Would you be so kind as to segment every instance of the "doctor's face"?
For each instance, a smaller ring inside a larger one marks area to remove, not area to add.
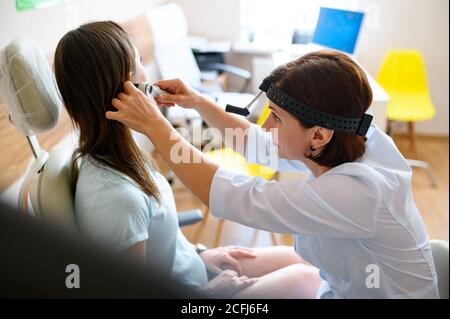
[[[282,158],[293,160],[304,160],[305,158],[304,154],[308,152],[310,148],[314,134],[313,128],[310,129],[303,127],[297,119],[289,113],[276,105],[270,101],[269,106],[271,112],[262,127],[267,130],[274,129],[278,129],[278,138],[276,139],[276,135],[273,135],[273,142],[278,149],[278,156]]]

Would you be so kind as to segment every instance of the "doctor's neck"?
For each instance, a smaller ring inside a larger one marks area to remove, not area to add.
[[[303,162],[308,168],[311,172],[316,178],[320,176],[333,168],[331,167],[323,166],[319,165],[315,162],[309,159],[302,159]]]

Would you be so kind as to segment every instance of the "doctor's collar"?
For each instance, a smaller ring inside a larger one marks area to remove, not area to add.
[[[302,121],[311,125],[316,125],[337,131],[354,133],[355,135],[365,136],[371,124],[373,117],[372,115],[366,113],[361,117],[349,117],[341,116],[319,110],[299,101],[281,90],[272,80],[270,76],[265,78],[259,88],[260,92],[245,108],[241,108],[227,104],[225,111],[246,116],[249,114],[249,108],[259,97],[263,92],[266,93],[267,98],[275,104]]]

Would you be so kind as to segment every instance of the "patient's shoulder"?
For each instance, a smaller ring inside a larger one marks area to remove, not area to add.
[[[147,196],[133,180],[124,174],[104,165],[89,159],[85,158],[81,163],[79,171],[76,189],[76,202],[82,202],[90,207],[96,207],[100,209],[104,207],[112,208],[117,207],[126,207],[136,209],[142,209],[142,207],[148,207],[149,205]]]
[[[86,184],[93,185],[99,188],[101,187],[105,187],[113,189],[119,189],[133,187],[133,186],[138,187],[137,186],[133,179],[119,171],[91,158],[86,156],[84,157],[80,163],[77,184],[82,183],[86,186]]]

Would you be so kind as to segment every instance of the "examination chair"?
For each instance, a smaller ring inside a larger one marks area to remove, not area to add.
[[[438,284],[439,294],[441,299],[449,299],[449,242],[445,240],[430,240],[430,244],[435,265],[438,280]]]
[[[50,66],[40,48],[31,39],[17,39],[11,43],[0,52],[0,95],[4,100],[11,122],[20,133],[25,136],[32,150],[34,160],[28,169],[20,191],[18,202],[18,209],[22,214],[31,215],[61,224],[70,229],[77,230],[76,219],[74,211],[74,195],[71,189],[71,173],[70,164],[74,147],[67,146],[63,144],[56,145],[49,153],[41,149],[36,134],[49,131],[56,126],[62,102],[61,102]],[[183,226],[196,223],[202,219],[202,212],[198,209],[180,213],[178,213],[179,225]],[[27,206],[30,201],[32,205],[32,210]]]

